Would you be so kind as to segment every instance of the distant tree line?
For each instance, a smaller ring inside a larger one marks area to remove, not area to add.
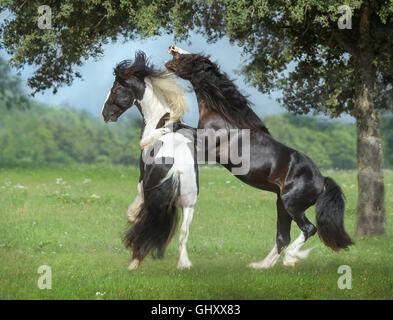
[[[139,161],[140,148],[139,143],[141,124],[141,119],[137,118],[124,116],[115,124],[106,124],[100,119],[87,112],[73,109],[68,107],[52,107],[36,104],[24,111],[14,108],[10,110],[0,101],[0,165],[12,165],[58,163],[66,164],[79,163],[102,163],[128,165],[137,165]],[[268,117],[264,120],[274,138],[281,142],[306,154],[315,161],[320,168],[356,169],[356,129],[354,124],[345,124],[301,116],[295,116],[287,113]],[[381,124],[384,140],[385,167],[393,168],[393,118],[385,118]]]
[[[140,126],[137,119],[126,117],[116,125],[105,124],[102,120],[86,112],[63,107],[50,107],[39,105],[34,105],[28,110],[23,111],[14,109],[7,111],[0,106],[0,165],[60,163],[66,164],[79,163],[105,163],[129,165],[136,165],[139,160],[139,149]]]

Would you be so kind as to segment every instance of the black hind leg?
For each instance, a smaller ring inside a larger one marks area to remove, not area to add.
[[[307,218],[305,214],[305,207],[300,204],[296,205],[294,202],[284,198],[283,200],[283,204],[285,208],[288,213],[296,223],[300,229],[301,233],[298,238],[289,245],[285,251],[285,255],[283,263],[287,266],[294,266],[299,259],[303,259],[307,258],[312,249],[300,250],[309,237],[313,236],[316,232],[316,228]]]
[[[280,256],[282,249],[288,245],[290,241],[290,231],[292,218],[291,217],[286,210],[280,198],[277,198],[277,225],[276,244],[264,260],[258,262],[252,263],[249,266],[256,269],[270,268],[274,266],[277,262]]]
[[[306,241],[307,239],[315,234],[317,230],[315,226],[310,222],[306,216],[304,211],[299,214],[296,214],[296,218],[294,220],[304,235]]]
[[[301,230],[301,234],[285,249],[285,254],[283,262],[284,266],[295,266],[296,262],[300,259],[306,259],[311,252],[312,248],[301,250],[302,247],[310,236],[315,235],[316,229],[312,223],[308,220],[303,212],[298,215],[295,221]]]
[[[287,246],[290,242],[290,233],[292,218],[288,213],[285,208],[280,197],[278,197],[277,202],[277,227],[276,244],[278,253],[281,253],[282,249]]]

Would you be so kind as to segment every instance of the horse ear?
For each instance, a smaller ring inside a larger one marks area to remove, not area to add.
[[[144,78],[146,75],[146,70],[148,66],[149,62],[147,57],[145,53],[141,50],[137,50],[139,51],[136,51],[133,66],[133,70],[132,75],[137,77],[140,78]]]
[[[134,63],[138,65],[140,64],[145,65],[146,65],[148,59],[147,58],[146,54],[141,50],[137,50],[135,53]]]

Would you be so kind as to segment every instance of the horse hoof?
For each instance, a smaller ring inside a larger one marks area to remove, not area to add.
[[[192,267],[192,263],[190,262],[183,263],[185,262],[181,263],[179,263],[177,264],[177,268],[181,270],[181,269],[185,270],[183,269],[190,269]]]
[[[272,267],[273,266],[269,266],[269,265],[258,262],[254,262],[256,263],[251,263],[247,266],[253,269],[268,269]]]
[[[285,264],[286,266],[291,267],[295,267],[296,266],[296,262],[288,262],[290,263]]]
[[[129,266],[128,265],[128,270],[136,270],[139,266],[140,263],[138,259],[137,261],[136,259],[132,261],[131,262]]]

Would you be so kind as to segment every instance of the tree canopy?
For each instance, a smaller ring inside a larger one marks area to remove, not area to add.
[[[249,82],[265,93],[275,89],[282,89],[284,94],[282,101],[289,110],[299,113],[314,111],[322,112],[337,116],[344,112],[357,116],[354,106],[356,56],[363,52],[365,44],[373,50],[372,63],[377,72],[376,81],[378,93],[375,97],[377,108],[392,108],[393,61],[393,8],[391,1],[333,0],[292,1],[280,0],[266,0],[250,1],[228,0],[193,1],[183,0],[161,1],[144,1],[106,0],[63,2],[53,1],[44,2],[51,8],[51,29],[38,29],[40,1],[1,1],[0,9],[13,13],[1,25],[2,44],[12,55],[12,65],[17,66],[34,63],[39,67],[29,81],[29,85],[37,91],[50,88],[55,89],[64,84],[70,84],[73,78],[81,76],[74,68],[90,57],[97,58],[103,53],[102,45],[123,35],[125,39],[145,38],[171,32],[178,39],[186,39],[192,30],[203,33],[211,42],[224,35],[242,47],[248,58],[242,69]],[[364,2],[371,8],[369,32],[364,43],[360,43],[361,35],[360,21]],[[338,22],[343,13],[339,8],[346,4],[352,13],[351,29],[339,29]]]

